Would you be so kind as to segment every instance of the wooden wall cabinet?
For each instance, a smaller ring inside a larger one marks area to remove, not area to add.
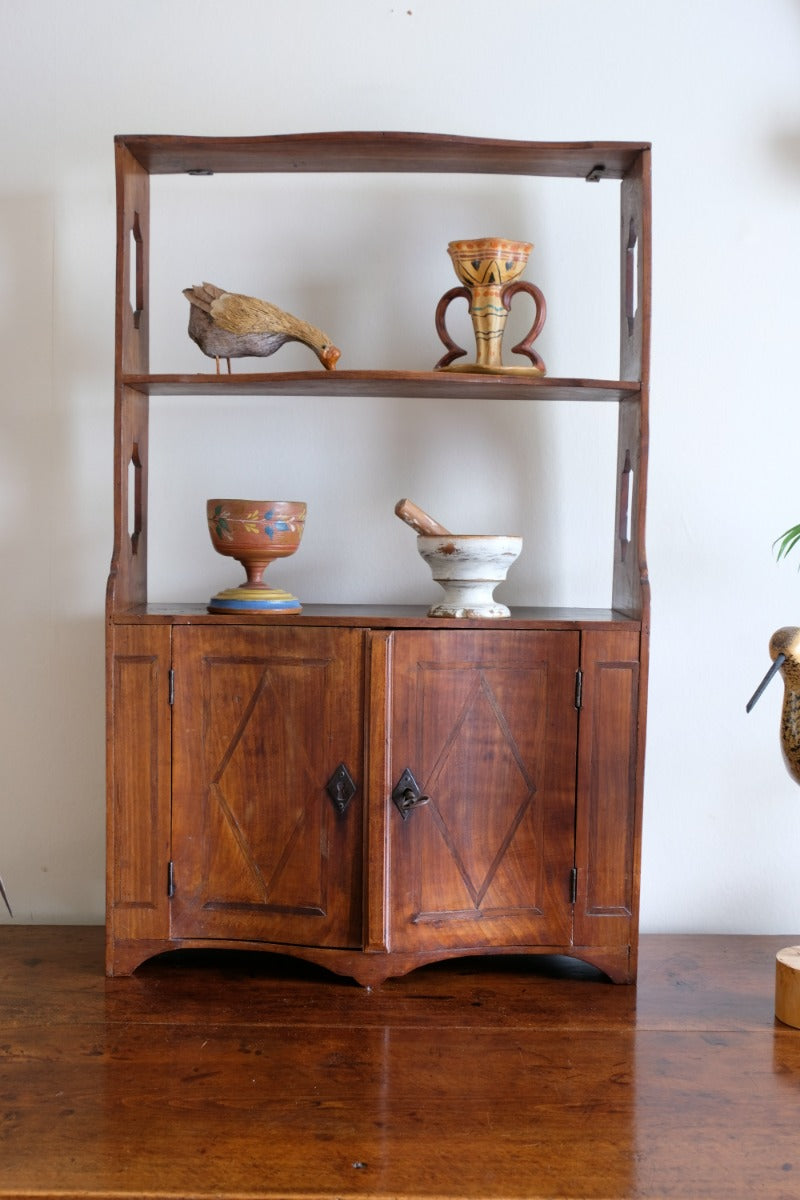
[[[567,953],[595,963],[617,982],[635,980],[649,605],[644,549],[650,280],[649,146],[624,143],[549,144],[392,133],[347,133],[235,139],[138,136],[116,138],[118,216],[115,435],[115,540],[107,595],[108,833],[107,972],[126,975],[153,954],[182,947],[244,947],[298,955],[370,985],[434,959],[467,954]],[[212,615],[201,605],[151,606],[147,596],[147,486],[149,405],[163,395],[328,395],[509,397],[551,405],[567,399],[618,406],[617,514],[608,545],[614,560],[610,607],[600,610],[518,608],[504,621],[430,619],[421,607],[308,605],[298,616]],[[148,371],[149,184],[152,173],[370,171],[552,175],[620,182],[620,379],[599,380],[380,371],[154,375]]]

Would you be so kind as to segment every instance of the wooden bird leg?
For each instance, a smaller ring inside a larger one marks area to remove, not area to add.
[[[232,373],[231,366],[231,362],[230,358],[226,358],[227,366],[227,371],[229,375]]]
[[[218,376],[220,373],[220,357],[215,355],[216,373]]]

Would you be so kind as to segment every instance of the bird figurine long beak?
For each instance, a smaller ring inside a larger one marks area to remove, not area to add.
[[[230,374],[230,360],[234,357],[269,357],[287,341],[299,341],[313,350],[326,370],[334,370],[341,353],[323,331],[268,302],[249,296],[227,292],[213,284],[206,282],[183,291],[190,304],[188,334],[206,355],[215,358],[217,374],[220,374],[220,359],[224,357]]]
[[[746,706],[746,712],[750,712],[774,676],[780,670],[784,681],[784,694],[780,732],[782,753],[786,767],[795,782],[800,783],[800,627],[782,627],[773,634],[769,644],[769,653],[773,661],[770,668]]]
[[[13,920],[13,914],[9,900],[1,878],[0,879],[0,895],[8,911]]]

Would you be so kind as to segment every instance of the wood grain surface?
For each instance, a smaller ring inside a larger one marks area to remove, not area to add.
[[[649,143],[595,141],[563,143],[528,142],[397,131],[360,131],[217,138],[188,136],[118,135],[114,140],[152,174],[183,172],[328,171],[469,173],[550,175],[577,178],[592,176],[618,179],[635,166],[641,153],[649,149]]]
[[[148,963],[131,978],[104,979],[102,928],[0,926],[0,1197],[482,1197],[796,1197],[800,1192],[800,1139],[797,1135],[800,1034],[776,1022],[772,1012],[775,953],[798,937],[642,937],[638,987],[614,987],[587,965],[560,959],[467,959],[427,967],[369,992],[301,961],[235,952],[182,952]]]

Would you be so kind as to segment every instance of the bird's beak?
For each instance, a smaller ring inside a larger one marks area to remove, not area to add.
[[[775,675],[780,669],[786,661],[786,655],[780,652],[776,657],[767,673],[746,706],[746,712],[749,713],[753,708]]]
[[[339,349],[332,345],[328,345],[322,352],[320,356],[322,363],[326,370],[334,370],[341,354]]]

